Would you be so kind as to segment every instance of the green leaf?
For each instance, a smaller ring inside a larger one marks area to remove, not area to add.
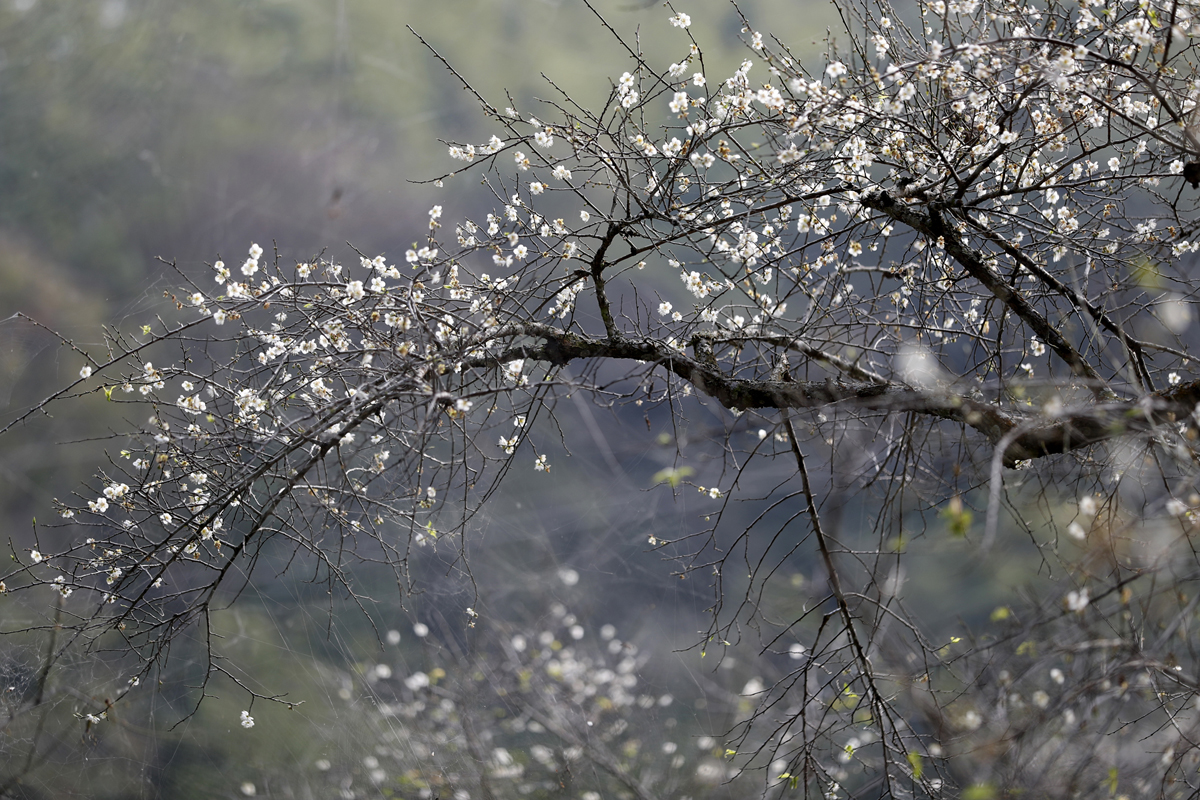
[[[1118,781],[1119,773],[1117,767],[1111,767],[1108,771],[1108,776],[1106,781],[1104,781],[1102,785],[1106,787],[1111,795],[1115,795],[1118,788]]]
[[[908,752],[906,757],[912,771],[913,779],[920,780],[923,773],[923,762],[922,757],[919,752]]]
[[[1160,265],[1155,261],[1146,257],[1132,259],[1128,267],[1131,277],[1141,288],[1149,290],[1160,289],[1165,285]]]
[[[686,466],[678,468],[668,468],[661,470],[654,475],[652,480],[655,485],[663,483],[668,483],[672,489],[676,489],[684,480],[694,474],[694,470],[689,467]]]
[[[946,509],[941,510],[940,514],[947,522],[948,529],[952,535],[958,538],[965,537],[969,531],[973,520],[973,514],[970,509],[964,507],[961,498],[957,496],[951,499]]]

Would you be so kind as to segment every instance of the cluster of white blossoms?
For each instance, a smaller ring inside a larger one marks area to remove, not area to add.
[[[556,786],[565,763],[575,772],[574,791],[583,800],[596,800],[620,792],[633,775],[649,782],[665,775],[678,790],[698,794],[729,774],[720,764],[722,750],[712,736],[694,736],[681,725],[680,701],[669,688],[670,674],[657,672],[635,642],[621,639],[612,623],[593,627],[556,601],[537,625],[506,630],[490,629],[477,638],[476,651],[467,659],[447,658],[443,643],[432,637],[421,643],[425,663],[416,671],[386,648],[379,661],[362,669],[360,691],[337,692],[352,707],[361,709],[363,696],[372,700],[358,716],[372,730],[386,730],[402,724],[409,748],[376,748],[365,756],[350,752],[316,760],[311,766],[324,777],[341,783],[362,777],[381,787],[399,775],[438,774],[460,786],[470,785],[461,755],[469,746],[464,727],[481,703],[503,702],[509,712],[487,724],[486,747],[470,770],[483,770],[495,792],[521,792],[522,788]],[[583,768],[597,753],[620,753],[621,774]],[[469,695],[462,691],[464,678],[484,668],[489,678],[476,684]],[[558,570],[558,578],[566,588],[576,585],[581,576],[572,568]],[[392,648],[402,642],[400,631],[389,631],[384,639]],[[428,627],[418,622],[413,631],[423,640],[429,633]]]
[[[640,99],[640,93],[634,88],[636,79],[634,75],[629,72],[624,72],[618,81],[617,86],[618,95],[622,107],[628,109],[637,105]]]
[[[493,135],[487,143],[477,148],[472,144],[450,146],[449,151],[451,158],[469,162],[474,160],[477,155],[489,156],[501,151],[505,145],[504,141]]]

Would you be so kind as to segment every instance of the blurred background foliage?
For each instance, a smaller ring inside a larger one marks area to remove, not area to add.
[[[488,209],[469,178],[417,186],[453,167],[440,140],[484,142],[491,133],[471,96],[405,26],[411,26],[490,101],[538,114],[536,98],[558,96],[543,75],[584,104],[603,98],[631,58],[578,0],[0,0],[0,319],[0,403],[9,415],[71,379],[81,363],[47,331],[11,314],[21,311],[87,349],[101,347],[104,324],[131,332],[173,309],[163,298],[181,279],[160,257],[187,276],[220,257],[237,258],[251,242],[277,243],[285,260],[327,251],[335,258],[353,258],[346,241],[367,253],[398,254],[422,233],[431,203],[479,216]],[[689,464],[696,484],[717,484],[723,423],[695,401],[673,422],[662,410],[606,413],[575,405],[560,413],[574,456],[557,458],[553,476],[515,475],[470,546],[472,575],[446,550],[426,553],[417,568],[424,592],[404,603],[384,571],[356,575],[366,609],[303,581],[303,567],[249,591],[186,648],[177,648],[157,687],[138,687],[105,724],[85,727],[73,714],[98,709],[126,685],[122,664],[99,657],[59,667],[45,683],[59,698],[53,720],[21,719],[5,730],[4,754],[41,737],[48,758],[8,790],[19,797],[454,796],[453,767],[513,774],[499,747],[530,776],[520,794],[567,797],[571,758],[536,759],[528,721],[504,729],[499,720],[520,717],[521,704],[500,699],[511,675],[490,677],[479,670],[517,634],[559,642],[569,614],[586,632],[577,649],[605,658],[598,632],[609,623],[639,659],[635,728],[607,741],[630,767],[686,754],[686,776],[672,791],[713,796],[726,790],[718,737],[749,709],[741,688],[784,667],[788,648],[763,656],[750,631],[744,654],[699,655],[712,589],[675,578],[669,552],[652,552],[649,537],[674,538],[699,526],[715,505],[688,487],[653,489],[656,472]],[[77,414],[37,420],[0,442],[0,504],[13,548],[33,546],[32,518],[52,516],[51,499],[88,479],[105,457],[95,438],[124,426],[121,409],[94,395],[80,398]],[[1007,575],[988,574],[950,524],[929,513],[933,543],[908,564],[925,572],[910,601],[934,610],[955,592],[954,610],[981,622],[1031,571],[1014,558]],[[596,0],[607,21],[660,67],[685,56],[688,42],[659,3]],[[804,57],[822,49],[833,7],[792,0],[745,0],[741,11]],[[710,79],[730,72],[746,55],[738,13],[726,0],[691,0],[687,5]],[[245,695],[225,676],[206,686],[210,697],[195,714],[205,634],[220,635],[240,658],[233,676],[267,693],[285,692],[296,708],[256,704],[256,728],[239,727]],[[485,765],[452,735],[428,759],[400,734],[434,718],[447,725],[468,709],[489,732]],[[825,594],[817,564],[796,556],[791,581],[774,584],[762,603],[782,615]],[[46,638],[33,635],[0,643],[0,667],[13,686],[33,687]],[[0,603],[4,630],[51,618],[46,606]],[[476,589],[489,602],[483,631],[465,630],[462,621]],[[571,784],[569,794],[614,789],[610,777],[594,775]],[[439,670],[444,678],[414,691],[404,679]],[[730,514],[730,527],[757,514],[750,504]],[[432,629],[424,638],[410,633],[417,622]],[[745,591],[731,575],[725,591]],[[852,524],[870,525],[868,508]],[[66,534],[40,527],[37,537]]]

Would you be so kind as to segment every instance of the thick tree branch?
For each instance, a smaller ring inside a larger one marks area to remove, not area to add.
[[[1146,433],[1158,426],[1187,419],[1200,400],[1200,380],[1177,387],[1169,392],[1149,395],[1137,402],[1098,403],[1052,416],[1003,407],[948,388],[924,388],[886,381],[871,372],[871,380],[842,380],[805,381],[738,378],[723,373],[706,339],[695,359],[654,339],[597,339],[538,323],[506,326],[488,339],[492,344],[526,336],[542,342],[507,345],[498,353],[465,361],[464,368],[496,368],[515,359],[530,359],[558,365],[581,359],[636,360],[660,365],[728,408],[814,409],[832,405],[869,412],[914,413],[963,424],[981,433],[993,446],[1004,442],[1004,463],[1010,467],[1020,461],[1065,453],[1132,433]]]
[[[886,192],[864,194],[861,201],[863,206],[880,212],[933,240],[942,239],[945,251],[963,266],[966,271],[1027,324],[1071,369],[1076,376],[1086,378],[1100,386],[1106,385],[1099,374],[1048,320],[1033,307],[1026,298],[1009,283],[987,266],[981,254],[967,246],[942,217],[942,212],[935,202],[929,204],[927,214],[922,214],[896,201]]]
[[[995,244],[1044,283],[1069,301],[1079,311],[1084,312],[1103,328],[1116,335],[1126,349],[1135,366],[1135,374],[1143,389],[1148,391],[1153,390],[1153,380],[1146,365],[1143,349],[1143,343],[1129,336],[1120,324],[1114,320],[1102,309],[1090,302],[1087,297],[1071,288],[1057,279],[1044,268],[996,233],[972,218],[968,218],[970,225]]]

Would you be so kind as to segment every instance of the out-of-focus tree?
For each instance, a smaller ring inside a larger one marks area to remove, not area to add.
[[[647,666],[648,657],[607,623],[590,632],[561,603],[554,603],[540,626],[520,632],[507,626],[494,626],[467,652],[450,637],[439,637],[421,622],[412,627],[425,652],[421,669],[400,670],[387,661],[363,665],[353,684],[361,689],[345,701],[364,710],[355,731],[362,738],[349,744],[330,744],[331,754],[298,766],[264,771],[261,783],[288,786],[293,793],[345,786],[391,787],[401,793],[420,796],[553,797],[565,792],[586,797],[630,796],[642,799],[713,793],[731,773],[719,741],[686,724],[691,711],[663,686],[661,670]],[[746,700],[727,690],[713,701],[732,720]],[[398,643],[401,634],[390,630],[387,636]]]
[[[723,419],[724,474],[699,486],[682,466],[657,475],[665,491],[699,490],[714,504],[690,534],[648,544],[678,558],[680,576],[713,581],[711,623],[696,644],[709,657],[749,637],[780,675],[751,688],[757,709],[726,732],[729,759],[760,792],[812,796],[1189,795],[1196,787],[1196,581],[1197,380],[1191,323],[1200,147],[1192,126],[1200,80],[1193,40],[1200,8],[1185,2],[927,2],[910,9],[869,0],[839,5],[846,27],[815,66],[745,20],[746,61],[731,75],[709,74],[686,12],[670,9],[678,52],[645,54],[629,39],[604,102],[578,105],[567,92],[530,109],[476,95],[493,134],[485,141],[447,143],[455,168],[436,182],[476,180],[495,207],[481,219],[460,218],[438,203],[402,260],[364,254],[352,265],[251,250],[173,295],[180,314],[133,332],[110,331],[107,348],[77,351],[79,378],[25,417],[87,391],[127,405],[138,421],[79,502],[62,502],[65,530],[46,531],[3,578],[8,592],[57,591],[65,600],[54,653],[90,648],[125,654],[131,681],[153,677],[185,632],[208,643],[206,681],[224,675],[253,703],[273,700],[231,667],[208,628],[214,605],[275,574],[283,551],[329,587],[355,595],[354,563],[385,564],[402,594],[421,586],[410,566],[421,547],[455,554],[466,572],[477,515],[512,470],[545,473],[548,491],[571,435],[558,402],[579,393],[622,415],[661,405],[683,420],[705,405]],[[904,603],[903,582],[927,580],[906,550],[918,535],[968,537],[992,561],[1011,526],[1026,532],[1053,584],[1039,583],[1025,604],[996,608],[990,633],[946,634]],[[807,553],[822,564],[822,586],[802,596],[787,578]],[[480,592],[460,621],[465,629],[489,625],[489,597]],[[88,725],[104,726],[105,707],[81,711]],[[748,523],[735,512],[742,500],[761,504]],[[673,788],[624,783],[637,796]]]

